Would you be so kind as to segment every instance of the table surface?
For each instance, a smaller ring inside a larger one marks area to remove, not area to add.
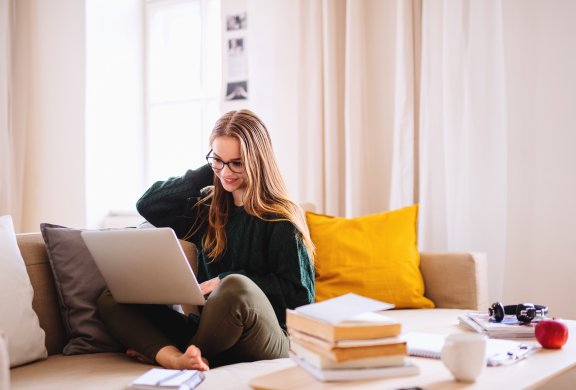
[[[463,383],[455,381],[450,373],[440,360],[411,357],[412,361],[420,367],[420,374],[416,376],[363,381],[329,383],[317,381],[297,365],[253,379],[249,384],[255,389],[273,389],[277,390],[300,389],[399,389],[417,387],[427,390],[444,389],[480,389],[493,388],[534,389],[555,378],[576,368],[576,321],[566,321],[570,333],[566,344],[561,350],[551,350],[541,349],[528,358],[510,365],[494,367],[487,367],[475,383]],[[451,310],[447,316],[445,311],[440,309],[431,311],[405,310],[390,313],[401,321],[403,332],[416,331],[444,334],[466,332],[464,328],[458,325],[457,315]],[[538,344],[535,339],[522,339],[522,342]]]

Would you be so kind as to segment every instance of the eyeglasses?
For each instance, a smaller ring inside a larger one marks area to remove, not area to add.
[[[241,160],[236,161],[232,161],[226,162],[216,157],[210,156],[213,150],[209,150],[211,151],[206,155],[206,159],[211,168],[215,170],[220,171],[227,165],[230,170],[235,173],[244,173],[244,164]]]

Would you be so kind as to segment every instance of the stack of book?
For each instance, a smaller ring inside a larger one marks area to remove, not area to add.
[[[512,338],[534,338],[536,321],[529,323],[523,323],[518,321],[515,316],[506,316],[502,322],[496,322],[491,319],[489,314],[482,312],[469,312],[458,317],[460,325],[471,330],[484,334],[491,338],[503,338],[507,339]]]
[[[400,337],[401,325],[397,320],[375,312],[368,312],[354,315],[348,319],[333,323],[293,310],[287,310],[287,325],[290,337],[290,353],[293,360],[318,380],[327,381],[339,381],[415,375],[419,373],[419,368],[409,361],[406,341]]]

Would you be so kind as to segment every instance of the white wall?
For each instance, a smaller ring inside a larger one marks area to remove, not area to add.
[[[506,303],[530,302],[548,305],[553,315],[576,319],[576,307],[572,299],[576,264],[573,242],[576,231],[576,182],[574,172],[576,161],[576,46],[573,41],[576,34],[576,2],[569,0],[504,0],[503,6],[509,118],[508,248],[504,292]]]
[[[22,231],[39,231],[39,222],[48,222],[79,226],[85,225],[84,157],[84,81],[85,77],[84,56],[85,47],[84,2],[75,0],[29,0],[30,34],[29,94],[28,114],[29,144],[27,153],[30,157],[25,168],[25,193]]]

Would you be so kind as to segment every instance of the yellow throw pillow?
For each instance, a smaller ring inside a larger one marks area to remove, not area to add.
[[[397,210],[350,219],[307,212],[306,216],[312,239],[316,247],[315,269],[316,273],[316,301],[321,301],[351,292],[368,297],[395,304],[397,308],[432,308],[435,304],[424,296],[424,283],[419,268],[420,260],[417,244],[417,222],[418,206],[414,205]]]

